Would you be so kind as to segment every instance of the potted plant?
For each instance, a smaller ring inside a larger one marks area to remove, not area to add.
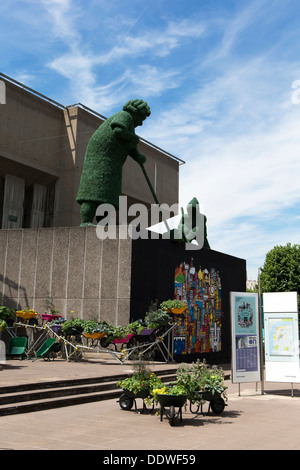
[[[3,331],[5,331],[6,330],[8,326],[5,320],[0,320],[0,332]]]
[[[112,342],[115,344],[124,344],[128,343],[135,334],[138,334],[145,329],[144,328],[138,321],[136,321],[123,326],[112,326],[107,336],[107,342],[108,344]]]
[[[185,303],[179,300],[174,299],[172,300],[168,299],[170,300],[164,301],[160,304],[161,309],[165,310],[174,314],[181,314],[185,311],[187,307]]]
[[[170,314],[165,309],[159,308],[157,306],[157,302],[153,303],[152,303],[147,312],[145,316],[144,321],[146,328],[153,329],[155,329],[167,326],[173,320]]]
[[[57,319],[62,316],[57,314],[61,313],[60,312],[60,309],[57,309],[54,304],[52,297],[49,294],[45,302],[45,306],[47,311],[47,313],[41,314],[42,319],[50,322]]]
[[[108,323],[104,321],[102,322],[97,322],[93,320],[87,320],[84,324],[83,330],[84,334],[87,338],[97,339],[102,338],[106,335],[109,328],[110,327]]]
[[[202,363],[199,359],[197,361],[191,364],[181,364],[176,371],[177,380],[177,384],[185,389],[191,404],[198,404],[198,409],[208,400],[212,409],[216,413],[222,412],[225,406],[225,400],[227,400],[226,391],[226,387],[224,385],[224,374],[222,368],[218,368],[217,366],[209,367],[204,360]]]
[[[177,417],[180,416],[180,421],[182,421],[182,408],[188,398],[185,388],[175,383],[158,389],[153,390],[154,401],[158,402],[160,406],[160,418],[161,422],[165,411],[170,425],[173,426]],[[176,408],[178,408],[177,414],[176,412]],[[166,411],[166,407],[169,411]]]
[[[153,394],[154,400],[159,402],[163,402],[163,406],[169,406],[173,404],[175,406],[180,406],[174,403],[181,403],[183,400],[183,405],[184,404],[188,396],[186,389],[182,386],[174,383],[153,390]],[[181,398],[177,400],[176,396]]]
[[[9,308],[5,306],[0,306],[0,320],[4,320],[6,323],[8,327],[13,326],[13,324],[15,321],[16,315],[16,311],[13,309]]]
[[[37,316],[39,314],[35,310],[26,308],[28,309],[24,309],[16,311],[16,315],[21,318],[24,319],[31,319]]]
[[[121,387],[124,393],[120,398],[119,402],[121,408],[126,410],[131,409],[135,398],[141,398],[145,401],[146,399],[148,404],[151,404],[151,400],[153,397],[153,393],[154,389],[160,388],[163,384],[161,378],[156,375],[156,374],[145,369],[141,369],[130,376],[118,382],[117,386]]]
[[[84,328],[84,323],[86,322],[82,319],[78,318],[74,318],[70,320],[66,320],[62,325],[62,332],[65,336],[69,336],[74,335],[72,336],[77,336],[81,334]]]
[[[48,325],[57,335],[61,334],[62,330],[62,325],[66,320],[65,318],[61,317],[58,318],[53,320],[51,320],[48,324]]]

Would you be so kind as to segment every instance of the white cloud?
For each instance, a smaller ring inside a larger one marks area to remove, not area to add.
[[[77,17],[75,4],[70,0],[41,0],[42,5],[45,7],[49,15],[52,20],[52,33],[55,37],[63,39],[66,41],[75,41],[78,37],[78,29],[74,27],[74,22]]]
[[[184,20],[177,23],[173,21],[165,24],[165,28],[160,29],[150,28],[135,31],[132,25],[126,35],[119,35],[116,40],[117,44],[107,52],[103,52],[107,46],[99,47],[99,51],[89,50],[89,43],[84,43],[76,25],[76,8],[74,14],[72,0],[43,0],[43,4],[46,8],[51,18],[54,35],[64,43],[67,48],[66,52],[59,51],[55,58],[47,63],[50,68],[69,80],[73,95],[78,97],[77,101],[81,101],[90,106],[104,113],[113,106],[130,98],[130,94],[137,93],[145,98],[149,96],[159,96],[167,90],[178,87],[180,83],[180,70],[174,67],[166,67],[163,63],[159,66],[141,61],[138,65],[131,66],[125,61],[129,59],[135,62],[138,57],[153,56],[164,57],[170,54],[172,50],[180,46],[183,39],[200,37],[204,33],[204,28],[196,22]],[[100,86],[98,82],[99,69],[106,66],[106,73],[102,74],[103,78]],[[111,79],[112,72],[108,71],[118,69],[113,79]],[[123,66],[119,63],[124,60]]]
[[[166,57],[175,49],[181,45],[184,38],[198,38],[204,35],[205,29],[202,23],[192,21],[186,19],[177,23],[173,21],[166,24],[159,29],[153,29],[142,30],[139,34],[123,35],[118,36],[116,41],[117,45],[113,47],[110,51],[98,57],[99,62],[103,64],[107,64],[113,61],[119,60],[125,57],[132,57],[136,58],[148,53],[154,56],[162,57]]]
[[[169,89],[175,88],[179,85],[180,81],[179,74],[175,69],[171,70],[162,70],[157,67],[148,65],[141,65],[133,71],[128,72],[127,80],[130,81],[130,85],[132,85],[135,93],[139,96],[143,96],[144,97],[160,95]]]

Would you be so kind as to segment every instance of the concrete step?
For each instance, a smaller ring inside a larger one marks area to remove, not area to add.
[[[40,382],[28,384],[22,384],[15,386],[0,387],[0,416],[37,411],[47,409],[73,405],[119,397],[124,392],[115,384],[120,380],[132,375],[130,374],[120,374],[118,375],[104,377],[64,380],[49,382]],[[163,382],[168,383],[176,378],[174,370],[157,371],[157,375],[161,377]]]
[[[0,406],[0,416],[4,416],[16,414],[32,412],[62,407],[72,406],[85,403],[94,402],[102,400],[106,400],[120,397],[123,392],[119,389],[115,391],[110,391],[98,393],[86,394],[79,395],[65,398],[54,398],[46,400],[41,400],[25,402],[20,402],[14,405],[6,405]]]

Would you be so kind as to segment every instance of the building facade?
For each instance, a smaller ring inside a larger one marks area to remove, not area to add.
[[[80,104],[64,106],[17,82],[3,74],[0,74],[0,81],[5,87],[5,102],[2,98],[0,109],[0,228],[72,227],[80,225],[80,206],[76,200],[87,144],[93,133],[106,118]],[[145,168],[160,203],[164,203],[170,206],[178,202],[179,166],[184,162],[141,138],[138,149],[147,157]],[[123,181],[122,194],[128,197],[128,204],[142,203],[150,207],[155,201],[139,165],[128,157],[123,169]]]

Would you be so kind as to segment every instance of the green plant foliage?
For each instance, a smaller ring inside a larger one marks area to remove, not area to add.
[[[176,383],[184,389],[190,400],[193,404],[198,401],[197,391],[208,391],[213,395],[216,393],[224,395],[225,388],[224,385],[224,371],[216,366],[209,367],[204,360],[203,363],[199,360],[191,364],[180,364],[176,372],[177,379]]]
[[[79,332],[84,332],[89,334],[98,333],[105,333],[107,337],[107,342],[109,343],[115,339],[126,338],[130,334],[138,334],[144,330],[144,326],[140,322],[136,321],[129,324],[125,326],[114,326],[105,321],[99,322],[92,320],[85,320],[78,318],[73,318],[62,323],[62,332],[65,333],[72,328]],[[57,324],[56,319],[52,324]]]
[[[182,395],[187,395],[186,388],[181,385],[175,384],[171,384],[169,385],[168,385],[156,388],[153,391],[153,397],[155,402],[157,402],[157,395],[177,395],[175,396]]]
[[[88,320],[84,322],[83,327],[85,333],[93,334],[94,333],[106,333],[106,334],[112,330],[112,327],[105,321],[101,322],[97,322],[92,320]]]
[[[118,382],[117,386],[121,387],[123,390],[127,390],[136,394],[137,393],[143,390],[149,391],[149,396],[153,396],[153,389],[159,388],[163,386],[163,384],[160,377],[153,373],[149,371],[140,371],[133,374],[129,377],[125,379]]]
[[[298,308],[300,309],[300,244],[292,245],[289,243],[285,246],[276,246],[266,254],[265,261],[261,272],[260,279],[261,292],[287,292],[298,291]]]
[[[7,324],[5,320],[0,320],[0,331],[3,331],[7,329]]]
[[[129,324],[125,326],[111,326],[109,333],[108,335],[107,333],[108,341],[109,343],[115,339],[127,338],[126,337],[130,334],[137,334],[143,331],[144,330],[144,326],[143,326],[137,321],[134,322]]]
[[[62,331],[65,332],[70,328],[81,330],[84,328],[85,320],[78,318],[74,318],[70,320],[66,320],[62,325]]]
[[[145,325],[149,328],[159,328],[159,327],[168,325],[172,320],[173,319],[170,313],[169,314],[166,310],[157,307],[157,301],[151,304],[145,316],[144,321]]]
[[[172,309],[177,309],[186,307],[186,304],[183,302],[182,301],[173,299],[174,300],[169,300],[165,301],[160,304],[161,309],[165,310]]]
[[[5,306],[0,306],[0,319],[3,320],[7,320],[9,318],[15,318],[16,316],[16,311],[13,309],[9,308]]]

